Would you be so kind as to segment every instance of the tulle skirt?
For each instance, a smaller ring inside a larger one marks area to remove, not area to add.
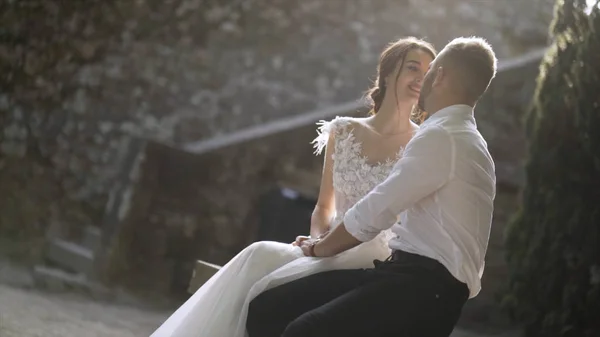
[[[294,280],[320,272],[332,270],[368,268],[372,267],[374,259],[384,260],[390,253],[387,243],[387,238],[383,233],[375,239],[333,257],[325,258],[304,257],[300,248],[284,243],[265,241],[251,244],[232,259],[201,287],[154,332],[151,337],[247,337],[245,326],[249,302],[263,291]]]

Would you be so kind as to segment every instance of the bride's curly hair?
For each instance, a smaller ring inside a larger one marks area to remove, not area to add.
[[[386,89],[385,78],[394,71],[400,62],[399,69],[403,69],[403,66],[406,55],[412,50],[418,49],[428,53],[434,59],[437,53],[432,44],[416,37],[405,37],[389,44],[384,50],[380,56],[377,68],[377,76],[373,86],[366,92],[366,97],[371,103],[370,115],[378,113],[386,93]],[[411,118],[415,123],[420,124],[424,119],[424,113],[415,105],[411,114]],[[401,72],[399,71],[395,78],[396,82]]]

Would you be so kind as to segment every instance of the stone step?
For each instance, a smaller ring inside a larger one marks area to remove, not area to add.
[[[94,271],[94,254],[92,250],[81,245],[55,238],[49,241],[46,248],[46,253],[45,255],[46,259],[55,264],[70,271],[83,273],[89,276],[93,275]]]
[[[85,248],[89,249],[94,252],[98,251],[100,249],[102,240],[102,231],[98,227],[88,226],[85,230],[83,234],[82,243]]]
[[[217,272],[221,269],[221,266],[204,261],[200,260],[197,260],[194,269],[190,283],[188,289],[188,293],[194,293],[209,279]]]
[[[63,270],[46,266],[41,266],[39,265],[34,267],[32,275],[36,286],[53,291],[64,291],[76,288],[84,288],[86,285],[86,278],[84,274],[80,274],[70,273]]]
[[[56,268],[38,265],[34,267],[32,272],[34,283],[38,288],[57,292],[74,291],[90,295],[94,298],[99,299],[110,299],[113,293],[107,288],[99,284],[88,279],[84,273],[72,273]]]

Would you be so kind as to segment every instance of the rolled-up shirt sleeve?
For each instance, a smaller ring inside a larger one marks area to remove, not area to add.
[[[344,224],[347,231],[357,239],[363,242],[370,241],[382,231],[390,228],[397,221],[397,215],[445,185],[454,173],[456,150],[454,140],[447,131],[436,125],[432,125],[418,132],[415,136],[407,145],[402,157],[394,167],[387,179],[377,186],[350,209],[344,216]]]

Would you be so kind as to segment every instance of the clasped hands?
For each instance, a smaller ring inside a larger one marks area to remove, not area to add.
[[[313,238],[309,236],[297,236],[296,240],[291,245],[298,246],[301,248],[305,256],[312,257],[319,257],[315,252],[314,248],[317,243],[330,232],[326,232],[316,237],[318,238]]]

